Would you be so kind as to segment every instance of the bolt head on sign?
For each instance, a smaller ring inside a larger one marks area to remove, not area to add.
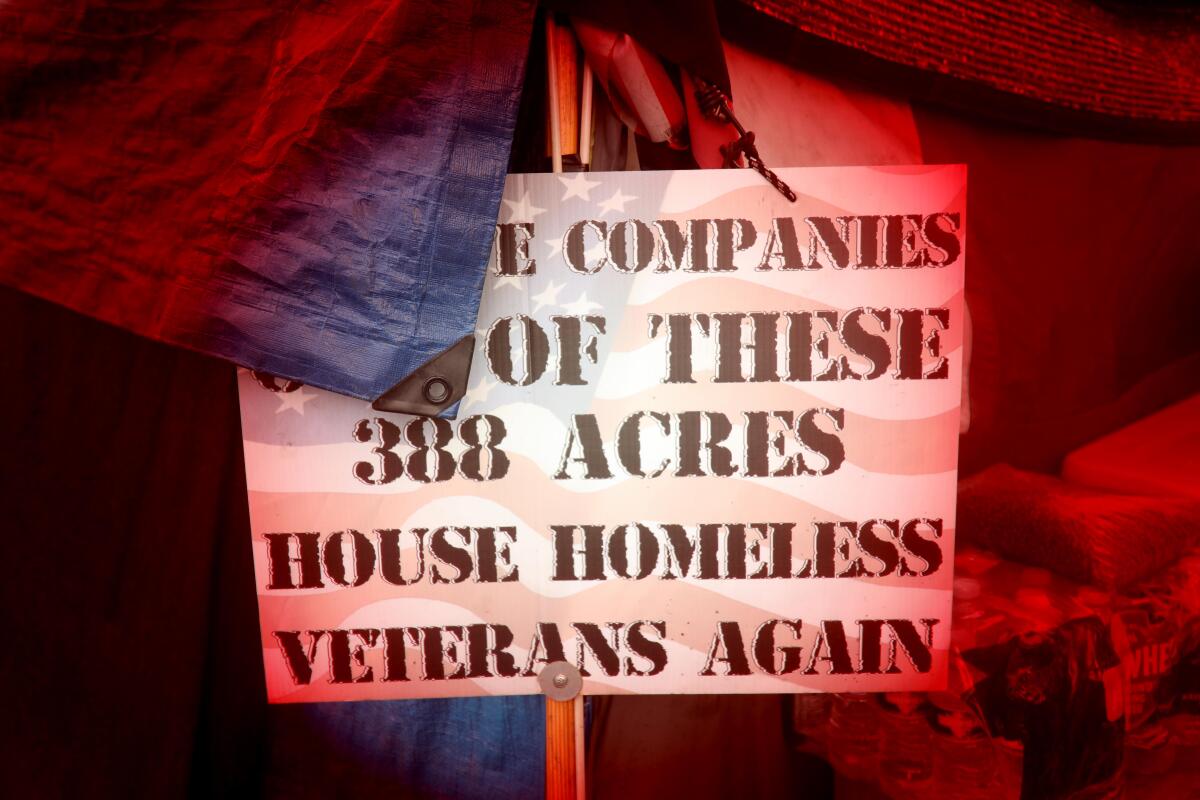
[[[566,662],[560,661],[547,665],[538,676],[538,684],[545,695],[550,699],[558,701],[565,701],[573,699],[581,691],[583,683],[582,678],[577,668]]]
[[[792,204],[750,170],[509,176],[481,299],[467,391],[448,419],[376,411],[367,402],[304,386],[288,393],[244,373],[239,382],[264,661],[272,703],[572,691],[588,693],[710,693],[928,691],[945,686],[949,643],[959,408],[964,352],[965,168],[958,166],[784,169],[779,174],[799,195]],[[450,388],[433,380],[423,387],[430,404]]]

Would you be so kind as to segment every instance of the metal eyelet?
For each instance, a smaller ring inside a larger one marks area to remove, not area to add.
[[[451,387],[449,382],[445,379],[439,376],[435,376],[425,381],[422,392],[424,397],[429,403],[436,404],[440,404],[446,401],[451,395]]]

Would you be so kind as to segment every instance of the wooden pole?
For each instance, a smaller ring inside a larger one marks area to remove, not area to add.
[[[580,800],[584,799],[583,698],[581,694],[570,700],[560,701],[546,697],[546,800]],[[552,14],[546,15],[547,66],[551,156],[553,173],[561,173],[563,169],[562,109],[559,83],[561,62],[557,31]]]
[[[583,797],[577,794],[579,776],[576,767],[576,740],[575,705],[581,703],[581,696],[571,700],[561,701],[546,698],[546,800],[576,800]]]

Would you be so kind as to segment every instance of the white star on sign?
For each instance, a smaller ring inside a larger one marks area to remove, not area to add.
[[[464,406],[473,406],[479,403],[485,402],[493,389],[500,384],[498,381],[490,381],[485,377],[481,377],[480,381],[473,387],[469,388],[464,398]]]
[[[561,238],[551,238],[549,239],[544,239],[543,241],[549,252],[548,259],[554,259],[561,256],[563,249],[563,243]]]
[[[567,284],[555,284],[551,281],[541,293],[532,297],[535,304],[532,312],[537,312],[544,306],[557,304],[557,296]]]
[[[509,218],[506,222],[531,222],[533,218],[541,214],[545,213],[545,209],[539,208],[531,204],[529,197],[529,193],[527,190],[518,201],[506,199],[502,201],[509,209]]]
[[[498,290],[505,287],[521,288],[523,278],[509,275],[496,278],[491,285],[492,290]]]
[[[567,304],[563,304],[562,308],[572,315],[584,315],[593,310],[603,310],[603,305],[589,300],[585,291],[576,301]]]
[[[316,394],[306,393],[303,387],[301,387],[292,392],[279,392],[275,395],[281,404],[274,413],[279,414],[289,410],[294,411],[303,416],[305,412],[305,404],[317,398]]]
[[[585,201],[589,201],[590,190],[595,187],[600,185],[600,181],[588,181],[585,172],[577,172],[573,178],[557,177],[566,189],[561,201],[565,201],[573,197],[577,197]]]
[[[638,199],[636,197],[624,195],[619,189],[608,200],[602,201],[599,205],[601,212],[601,216],[611,211],[614,212],[625,213],[625,204],[630,201]]]

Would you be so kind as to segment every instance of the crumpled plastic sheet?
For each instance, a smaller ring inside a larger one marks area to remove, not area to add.
[[[0,5],[0,215],[6,222],[0,250],[0,282],[141,334],[333,391],[373,399],[473,329],[516,117],[534,8],[530,2],[394,0],[307,2],[53,3],[17,0]]]

